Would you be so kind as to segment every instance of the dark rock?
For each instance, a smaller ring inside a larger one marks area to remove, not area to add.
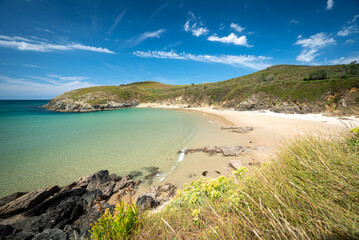
[[[20,197],[26,194],[28,192],[17,192],[15,193],[14,193],[8,196],[4,197],[0,199],[0,207],[18,198],[19,197]]]
[[[145,176],[145,179],[150,179],[154,177],[161,172],[157,171],[155,171]]]
[[[130,188],[134,188],[136,186],[136,182],[132,179],[131,175],[126,175],[122,177],[121,181],[117,182],[113,190],[113,192],[116,192],[122,189],[130,187]]]
[[[80,230],[79,231],[80,239],[85,238],[85,239],[90,237],[90,235],[89,231],[91,227],[90,224],[96,221],[100,218],[102,213],[107,210],[112,213],[113,213],[115,207],[116,206],[105,203],[101,208],[100,210],[95,207],[90,208],[88,211],[72,224],[72,226]]]
[[[37,216],[47,211],[47,209],[51,207],[56,205],[62,201],[70,197],[75,196],[81,196],[85,194],[86,190],[82,188],[74,188],[76,189],[72,189],[66,190],[41,203],[24,213],[25,216]]]
[[[140,210],[144,210],[151,209],[157,207],[160,203],[161,202],[157,201],[155,196],[153,193],[150,193],[146,194],[141,194],[137,197],[136,202],[136,203]]]
[[[222,174],[218,171],[214,171],[218,174]]]
[[[103,195],[101,190],[97,189],[90,192],[88,192],[81,197],[86,201],[85,206],[84,206],[86,210],[90,209],[95,205],[96,201],[97,200],[101,200],[102,196]]]
[[[97,172],[96,172],[87,176],[88,177],[81,178],[76,181],[76,185],[80,187],[89,188],[88,191],[92,191],[92,190],[96,189],[96,186],[106,182],[108,181],[110,177],[109,174],[108,170],[102,170]]]
[[[77,196],[73,196],[75,197],[70,197],[64,200],[57,205],[50,208],[43,214],[39,216],[35,216],[18,222],[13,225],[17,229],[24,229],[33,232],[41,232],[41,230],[49,228],[62,228],[66,225],[71,223],[79,217],[83,212],[83,200]]]
[[[109,175],[109,172],[106,170],[101,170],[84,178],[80,178],[76,183],[78,186],[86,188],[87,191],[92,191],[96,189],[97,189],[101,190],[104,198],[107,198],[111,196],[116,185],[116,180],[120,180],[114,175]]]
[[[63,231],[59,229],[47,229],[43,231],[43,232],[36,235],[35,236],[33,239],[34,240],[67,240],[67,234]]]
[[[72,183],[61,188],[62,189],[58,192],[60,193],[67,190],[71,189],[77,186],[76,183],[77,182],[74,182]]]
[[[12,226],[8,225],[0,225],[0,238],[1,240],[6,238],[5,237],[10,235],[14,232],[14,228]]]
[[[31,192],[19,197],[14,200],[10,202],[9,202],[0,208],[0,217],[3,217],[10,216],[15,214],[20,213],[31,208],[45,200],[47,198],[51,196],[55,193],[59,191],[60,188],[57,186],[53,186],[48,188]]]
[[[159,168],[157,167],[144,167],[142,168],[150,173],[154,172],[159,170]]]
[[[233,132],[236,133],[247,133],[255,129],[253,128],[255,127],[244,126],[246,127],[240,127],[237,129],[230,130]]]
[[[36,234],[30,231],[25,230],[20,232],[19,232],[13,235],[10,235],[5,238],[7,240],[32,240],[35,235]]]
[[[80,235],[79,229],[76,228],[72,228],[74,227],[70,225],[66,225],[63,230],[67,235],[69,240],[75,240],[79,239],[79,235]]]
[[[203,171],[202,174],[202,176],[206,176],[208,173],[208,171]]]
[[[134,171],[130,172],[129,176],[130,175],[134,178],[144,175],[143,174],[141,171]]]

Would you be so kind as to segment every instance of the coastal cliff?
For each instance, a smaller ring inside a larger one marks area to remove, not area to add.
[[[275,112],[296,113],[311,113],[330,112],[336,114],[359,114],[359,64],[355,63],[347,65],[321,66],[308,66],[278,65],[241,77],[219,82],[187,85],[168,85],[156,82],[141,82],[117,86],[103,86],[72,90],[52,99],[45,107],[55,111],[72,112],[79,112],[109,110],[136,106],[140,103],[175,104],[198,106],[208,106],[220,108],[231,108],[239,111],[260,110],[270,110]]]

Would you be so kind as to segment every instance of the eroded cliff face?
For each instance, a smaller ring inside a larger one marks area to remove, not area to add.
[[[88,112],[95,111],[112,110],[133,107],[137,106],[140,103],[136,100],[120,102],[116,101],[111,101],[109,100],[104,103],[98,104],[91,104],[87,102],[81,101],[74,101],[70,99],[66,99],[62,100],[58,99],[51,99],[47,105],[43,106],[51,110],[61,112]]]
[[[63,94],[50,100],[44,107],[54,111],[63,112],[88,112],[95,111],[112,110],[133,107],[137,106],[139,104],[139,100],[134,97],[123,97],[103,91],[99,91],[83,94],[79,93],[74,90]]]

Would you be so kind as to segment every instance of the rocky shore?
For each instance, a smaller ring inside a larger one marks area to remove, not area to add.
[[[82,101],[74,101],[70,99],[59,99],[53,98],[55,99],[51,99],[46,105],[42,106],[50,110],[60,112],[91,112],[96,111],[113,110],[126,108],[135,107],[139,104],[139,102],[134,100],[132,101],[125,101],[121,102],[117,101],[107,101],[103,103],[98,103],[92,104]]]
[[[126,175],[121,177],[110,173],[106,170],[101,170],[78,180],[64,187],[52,186],[44,189],[26,193],[22,192],[15,193],[0,199],[0,240],[26,240],[31,239],[38,240],[53,239],[60,240],[85,239],[90,236],[89,230],[91,223],[99,219],[102,213],[107,209],[112,212],[117,202],[127,195],[130,199],[135,194],[141,182],[140,180],[135,180],[133,175]],[[151,187],[148,193],[138,195],[136,202],[140,209],[145,209],[157,207],[162,203],[169,200],[175,193],[176,187],[168,183],[162,186]]]

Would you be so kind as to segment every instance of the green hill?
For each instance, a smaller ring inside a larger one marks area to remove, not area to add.
[[[335,113],[354,114],[359,112],[359,64],[355,63],[347,65],[316,66],[278,65],[244,76],[214,83],[209,83],[185,85],[168,85],[153,81],[139,82],[117,86],[102,86],[79,89],[67,92],[51,100],[47,107],[57,111],[90,111],[114,109],[133,106],[145,102],[167,104],[177,104],[197,106],[214,106],[224,108],[234,108],[238,110],[262,110],[267,109],[278,112],[302,113],[330,111]]]

